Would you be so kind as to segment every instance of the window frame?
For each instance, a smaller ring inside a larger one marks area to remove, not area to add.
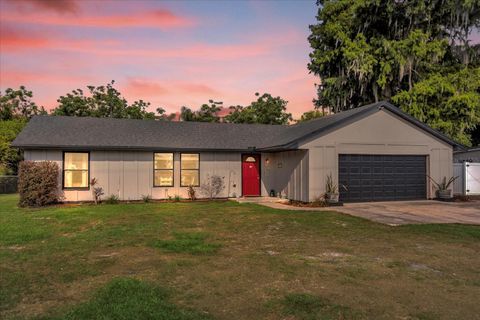
[[[198,173],[198,184],[196,185],[191,185],[193,187],[200,187],[200,166],[201,158],[200,153],[191,153],[185,152],[187,153],[181,153],[180,156],[180,187],[189,187],[190,185],[183,185],[182,182],[182,157],[184,154],[193,155],[198,155],[198,169],[183,169],[186,171],[197,171]]]
[[[153,152],[153,187],[156,188],[165,188],[174,187],[175,183],[175,154],[172,152]],[[155,155],[158,154],[171,154],[172,156],[172,169],[156,169],[155,166]],[[155,175],[156,171],[171,171],[172,173],[172,181],[171,185],[156,185],[155,182]]]
[[[65,190],[78,190],[85,191],[90,190],[90,151],[63,151],[62,154],[62,189]],[[85,171],[84,169],[76,170],[69,169],[65,169],[65,155],[66,153],[87,154],[87,187],[66,187],[65,184],[65,172],[68,171]]]

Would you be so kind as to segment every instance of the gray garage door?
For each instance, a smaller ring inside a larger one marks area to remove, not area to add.
[[[426,156],[394,155],[358,155],[344,154],[339,156],[339,167],[340,201],[346,202],[404,200],[426,199]],[[341,187],[341,185],[346,186],[347,190]]]

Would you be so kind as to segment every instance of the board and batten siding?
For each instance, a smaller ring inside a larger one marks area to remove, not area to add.
[[[276,195],[281,191],[288,199],[307,202],[309,198],[309,176],[308,172],[309,168],[309,159],[308,150],[297,150],[274,153],[262,153],[262,157],[261,179],[262,183],[261,188],[262,192],[262,196],[268,196],[273,189]]]
[[[97,178],[99,186],[103,188],[105,194],[103,198],[116,194],[122,200],[140,200],[143,195],[149,195],[154,199],[164,199],[178,195],[183,198],[188,198],[187,187],[180,187],[180,153],[174,152],[174,187],[153,187],[153,152],[129,151],[90,151],[90,178]],[[233,197],[241,194],[241,154],[224,152],[200,152],[200,183],[204,182],[209,176],[218,175],[224,178],[225,188],[219,197]],[[59,150],[25,150],[24,156],[25,160],[38,161],[56,161],[61,171],[62,167],[63,151]],[[66,201],[92,201],[92,195],[91,190],[63,190]],[[59,186],[62,187],[62,172],[59,177]],[[197,197],[202,197],[197,187]]]
[[[445,177],[450,178],[453,173],[452,163],[453,159],[453,151],[452,146],[440,140],[392,113],[383,109],[336,130],[318,137],[313,137],[301,143],[298,148],[308,150],[309,159],[308,163],[309,185],[309,201],[313,201],[317,197],[325,193],[325,182],[327,175],[331,173],[336,183],[338,183],[338,154],[356,154],[407,155],[425,155],[427,159],[427,172],[435,181],[439,181]],[[435,190],[432,183],[427,180],[427,198],[433,198]]]

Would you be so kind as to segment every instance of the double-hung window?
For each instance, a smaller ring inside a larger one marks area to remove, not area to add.
[[[174,157],[173,153],[154,153],[154,187],[174,187]]]
[[[194,186],[199,186],[200,184],[200,154],[193,154],[181,153],[181,187]]]
[[[64,152],[63,175],[63,185],[64,189],[89,189],[89,152]]]

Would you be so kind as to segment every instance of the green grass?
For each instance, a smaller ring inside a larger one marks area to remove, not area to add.
[[[165,319],[179,319],[201,317],[207,314],[213,319],[418,319],[476,319],[480,311],[477,298],[480,294],[480,227],[461,225],[417,225],[393,227],[346,215],[325,211],[311,212],[277,210],[252,204],[228,202],[124,203],[108,205],[72,205],[33,209],[17,208],[17,195],[0,195],[0,319],[63,318],[107,319],[107,315],[117,310],[128,319],[150,319],[150,312],[165,314]],[[111,296],[111,305],[103,301]],[[148,311],[144,314],[138,311],[140,307]]]
[[[209,236],[208,234],[200,232],[173,232],[174,239],[168,240],[158,240],[152,243],[152,246],[162,249],[169,252],[183,253],[198,254],[211,254],[216,252],[221,246],[220,244],[216,243],[210,243],[206,241]]]
[[[201,320],[212,319],[207,315],[187,309],[179,307],[169,301],[169,296],[168,291],[163,288],[146,283],[135,279],[127,278],[118,278],[113,280],[103,288],[93,295],[90,300],[75,307],[63,315],[59,316],[41,318],[44,320],[82,320],[86,319],[121,320],[134,319],[179,320]]]
[[[346,319],[351,319],[360,318],[361,316],[354,313],[349,308],[333,304],[328,300],[308,294],[288,294],[282,301],[283,313],[288,316],[293,316],[297,319],[302,320],[323,320]]]

